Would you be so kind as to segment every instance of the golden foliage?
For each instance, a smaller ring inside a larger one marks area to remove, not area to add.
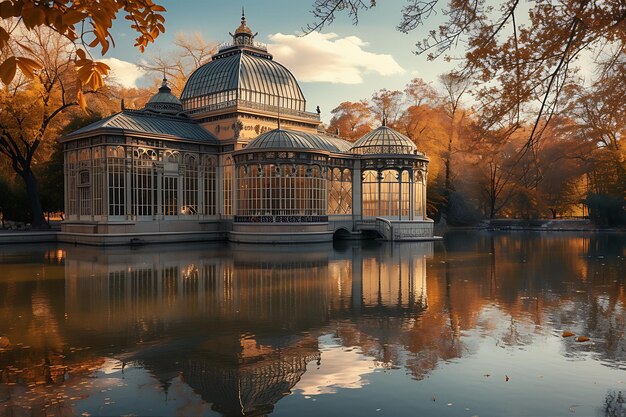
[[[372,129],[372,123],[373,115],[370,109],[369,104],[365,99],[358,102],[343,102],[331,111],[333,115],[328,130],[331,134],[335,134],[351,141],[355,141]]]
[[[26,77],[33,78],[36,71],[42,69],[41,64],[23,55],[32,54],[30,49],[18,41],[12,42],[19,27],[31,30],[40,27],[48,27],[63,36],[74,45],[75,55],[74,63],[81,85],[93,90],[101,88],[104,84],[103,78],[107,75],[110,69],[106,64],[93,60],[86,51],[90,48],[100,47],[102,55],[106,54],[110,47],[114,45],[114,40],[110,32],[113,21],[121,10],[138,35],[135,40],[135,46],[143,52],[145,47],[165,31],[163,13],[166,9],[150,0],[100,0],[96,2],[68,1],[57,0],[46,2],[31,0],[5,0],[0,3],[0,18],[4,20],[14,20],[18,23],[10,25],[9,29],[0,27],[0,50],[4,58],[0,65],[0,80],[7,85],[14,79],[18,68]],[[85,109],[85,102],[81,89],[77,89],[77,99],[81,107]]]

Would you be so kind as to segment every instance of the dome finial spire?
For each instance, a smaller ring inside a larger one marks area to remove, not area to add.
[[[242,5],[241,25],[235,31],[234,36],[231,32],[231,36],[233,37],[233,43],[237,45],[252,45],[252,41],[256,35],[252,33],[251,29],[247,26],[246,22],[245,13],[244,7]]]
[[[168,82],[166,76],[166,68],[164,67],[162,68],[163,76],[162,83],[161,87],[168,87]]]

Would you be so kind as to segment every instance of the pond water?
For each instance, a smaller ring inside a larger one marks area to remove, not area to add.
[[[270,416],[626,416],[626,237],[622,234],[513,233],[462,232],[447,235],[443,242],[412,243],[338,242],[329,245],[269,246],[216,244],[102,248],[49,245],[0,246],[0,416],[147,415]]]

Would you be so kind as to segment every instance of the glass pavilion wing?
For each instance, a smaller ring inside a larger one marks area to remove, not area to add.
[[[416,146],[409,138],[389,128],[383,126],[373,131],[368,133],[358,140],[351,149],[351,152],[359,154],[412,154],[416,150]]]
[[[69,137],[95,131],[99,129],[117,129],[132,132],[141,133],[169,135],[187,139],[199,140],[209,143],[218,143],[217,138],[197,124],[187,119],[172,117],[167,117],[144,114],[140,111],[131,111],[127,110],[93,123],[67,135]]]

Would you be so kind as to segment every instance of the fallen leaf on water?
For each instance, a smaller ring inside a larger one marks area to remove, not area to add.
[[[562,333],[562,337],[566,338],[569,337],[574,336],[575,334],[569,331],[566,331]]]
[[[578,343],[579,342],[585,342],[590,340],[590,338],[586,336],[580,336],[576,339]]]

